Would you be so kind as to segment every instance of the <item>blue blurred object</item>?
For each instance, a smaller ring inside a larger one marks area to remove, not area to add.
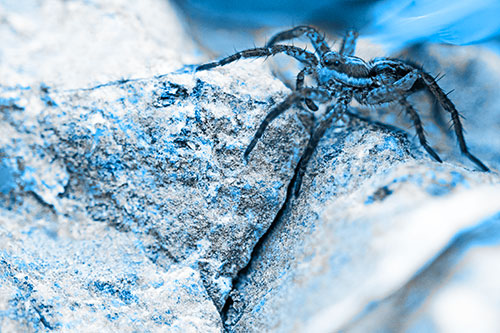
[[[289,26],[307,23],[314,23],[334,28],[354,27],[359,28],[366,23],[366,15],[371,7],[379,1],[361,0],[319,0],[310,2],[300,1],[290,1],[280,0],[272,1],[258,0],[254,1],[216,0],[203,1],[199,0],[175,0],[189,16],[197,20],[201,20],[221,26],[244,28],[257,28],[265,26]]]
[[[462,45],[484,41],[500,35],[500,0],[459,0],[455,1],[433,0],[383,0],[379,1],[351,0],[286,1],[282,0],[274,1],[256,0],[252,1],[196,0],[175,0],[193,22],[203,22],[204,28],[209,24],[220,28],[235,29],[270,27],[289,27],[301,24],[312,24],[329,31],[340,34],[351,28],[358,30],[362,34],[386,45],[390,48],[398,48],[412,42],[427,41],[442,42]]]
[[[442,42],[461,45],[480,42],[498,36],[500,32],[500,0],[458,0],[454,1],[418,0],[387,0],[378,3],[372,10],[372,19],[370,23],[365,29],[367,33],[384,44],[388,43],[397,46],[409,42],[426,40],[436,42]]]

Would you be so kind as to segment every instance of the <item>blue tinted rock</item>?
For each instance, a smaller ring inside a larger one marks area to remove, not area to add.
[[[18,107],[10,106],[3,114],[2,130],[13,134],[2,138],[3,150],[8,161],[15,169],[13,175],[16,185],[11,201],[5,200],[3,213],[13,211],[26,218],[26,223],[38,233],[37,220],[48,214],[50,239],[27,239],[18,243],[6,242],[15,250],[22,254],[23,242],[34,242],[40,246],[63,247],[70,240],[60,236],[65,223],[94,224],[109,228],[101,231],[108,242],[93,240],[91,245],[83,244],[67,253],[62,250],[53,250],[61,256],[47,257],[43,273],[53,282],[66,270],[81,269],[70,264],[64,268],[51,268],[55,263],[72,256],[74,251],[85,251],[90,273],[97,264],[95,278],[81,280],[80,288],[67,293],[97,294],[113,305],[128,308],[146,301],[137,295],[135,287],[126,288],[120,277],[106,278],[97,270],[111,267],[106,258],[115,257],[120,261],[119,248],[96,263],[101,248],[111,252],[114,235],[118,229],[130,239],[131,252],[141,250],[137,266],[147,265],[170,274],[178,270],[190,273],[195,281],[191,289],[200,291],[199,304],[204,308],[207,294],[215,309],[221,309],[232,286],[232,280],[249,259],[252,248],[271,223],[283,203],[287,185],[307,136],[297,111],[293,109],[272,124],[245,164],[242,155],[257,126],[272,105],[284,97],[288,90],[257,63],[247,67],[196,74],[170,74],[159,78],[116,82],[90,89],[49,92],[51,104],[45,103],[37,89],[4,89],[3,94],[16,97]],[[177,283],[165,282],[165,288],[187,288],[192,282],[181,281]],[[73,325],[68,318],[45,319],[52,325]],[[110,323],[121,317],[120,312],[108,312],[105,316]],[[31,259],[27,251],[22,266],[29,266],[41,260]],[[63,301],[52,307],[60,309],[70,306]],[[179,313],[164,321],[171,322],[184,315]],[[35,268],[25,274],[30,278],[40,269]],[[15,253],[6,250],[7,263]],[[124,259],[123,267],[132,263]],[[57,222],[63,215],[66,222]]]
[[[322,140],[310,163],[298,198],[292,198],[288,207],[265,240],[231,294],[232,304],[227,313],[226,326],[231,331],[302,331],[329,332],[341,329],[363,332],[376,329],[398,331],[404,330],[417,317],[421,326],[439,331],[439,327],[451,327],[449,320],[432,311],[444,311],[442,306],[426,310],[426,318],[417,315],[428,295],[439,290],[441,281],[460,265],[459,259],[448,266],[446,260],[436,260],[454,239],[468,230],[472,230],[500,211],[500,180],[497,173],[484,173],[473,170],[474,166],[460,155],[454,139],[448,139],[432,143],[446,156],[444,164],[434,162],[404,134],[387,128],[352,119],[347,128],[331,128]],[[462,72],[463,80],[472,80],[475,84],[469,88],[461,81],[459,71],[449,70],[458,87],[466,92],[473,88],[474,94],[461,93],[456,99],[457,107],[470,115],[464,121],[469,130],[466,135],[472,150],[493,168],[497,168],[499,147],[498,135],[493,133],[498,112],[498,95],[489,91],[490,82],[498,82],[498,75],[487,76],[487,71],[476,71],[471,78],[469,72]],[[435,262],[436,271],[443,270],[443,277],[431,274],[419,280],[419,273]],[[413,100],[425,116],[429,107],[424,97],[416,95]],[[490,64],[492,54],[483,55],[479,49],[473,63]],[[444,137],[428,117],[430,137]],[[474,247],[476,240],[465,238],[463,252]],[[455,60],[457,69],[466,58],[458,49]],[[498,238],[498,228],[488,229],[493,238]],[[419,281],[427,284],[417,290],[410,288]],[[498,329],[494,321],[490,321],[483,326]],[[488,303],[492,312],[499,310],[492,303]],[[373,118],[379,117],[375,110],[369,109]],[[481,297],[487,297],[489,289],[484,289]],[[476,104],[478,99],[482,101],[480,112]],[[459,161],[465,164],[465,168],[454,165]],[[394,297],[395,290],[404,297]],[[400,111],[389,107],[391,114]],[[495,72],[497,67],[492,66],[488,71]],[[437,62],[445,58],[434,57]]]

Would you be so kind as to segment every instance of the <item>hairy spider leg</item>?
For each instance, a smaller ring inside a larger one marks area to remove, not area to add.
[[[315,50],[321,58],[325,53],[326,53],[331,51],[328,45],[325,40],[323,35],[314,28],[309,26],[298,26],[298,27],[275,34],[268,42],[266,45],[267,47],[274,45],[279,42],[296,38],[300,37],[304,35],[308,37]]]
[[[397,67],[402,70],[411,70],[406,76],[387,87],[376,88],[367,94],[365,103],[372,104],[376,103],[389,102],[391,97],[396,97],[399,93],[403,93],[405,89],[410,90],[415,81],[415,75],[424,83],[427,88],[444,110],[450,113],[454,129],[459,145],[460,149],[463,154],[483,171],[489,171],[489,168],[476,157],[469,152],[465,140],[463,132],[463,127],[460,120],[460,116],[454,105],[437,83],[435,79],[427,72],[398,60],[390,59],[386,60],[382,59],[371,62],[374,69],[376,66],[379,71],[385,68],[393,68]]]
[[[315,28],[308,26],[298,26],[298,27],[275,34],[268,42],[265,46],[269,47],[279,42],[289,40],[300,37],[306,35],[310,40],[316,52],[321,56],[326,53],[330,51],[330,49],[325,41],[323,36]],[[304,84],[305,74],[311,74],[315,71],[312,69],[305,68],[297,75],[296,84],[296,90],[299,90],[303,88]],[[318,111],[318,106],[310,99],[305,99],[304,101],[308,108],[312,111]]]
[[[444,116],[444,113],[439,103],[432,93],[426,87],[425,91],[430,97],[432,101],[431,102],[431,118],[433,122],[437,125],[441,132],[445,133],[448,136],[450,136],[449,127]]]
[[[296,91],[291,94],[282,102],[273,108],[267,115],[261,123],[258,129],[250,143],[245,151],[243,156],[245,160],[248,160],[248,157],[260,138],[261,138],[267,127],[271,122],[281,114],[287,110],[294,104],[298,101],[304,98],[315,100],[321,103],[325,103],[331,98],[330,94],[326,90],[319,88],[306,88],[299,91]]]
[[[201,65],[196,68],[196,71],[208,70],[219,66],[223,66],[243,58],[252,58],[267,57],[282,53],[293,57],[307,66],[315,67],[318,63],[318,60],[314,54],[298,47],[285,45],[273,45],[275,46],[267,47],[255,48],[241,51],[217,61]]]
[[[471,161],[478,166],[481,170],[486,172],[491,170],[483,163],[479,159],[469,152],[464,136],[463,131],[463,127],[460,120],[460,116],[454,105],[436,82],[432,76],[424,71],[420,70],[420,74],[422,78],[422,80],[427,86],[444,110],[450,113],[453,124],[454,129],[459,145],[461,152]]]
[[[304,87],[305,75],[307,74],[311,74],[315,73],[315,69],[311,67],[304,67],[298,74],[296,78],[296,90],[302,90]],[[311,99],[305,98],[304,101],[308,108],[312,111],[316,111],[319,109],[318,107]]]
[[[373,105],[399,100],[402,95],[408,94],[410,90],[420,76],[419,72],[415,70],[410,72],[400,79],[391,84],[389,84],[379,87],[371,89],[364,97],[364,103]]]
[[[343,55],[349,56],[353,56],[355,52],[356,45],[356,41],[358,36],[357,32],[353,30],[349,30],[343,39],[339,53]]]
[[[418,113],[406,99],[407,98],[402,98],[399,102],[405,109],[406,112],[409,116],[413,123],[415,127],[416,132],[419,139],[420,143],[429,154],[438,162],[442,163],[442,161],[438,154],[428,145],[426,139],[422,122]]]
[[[450,136],[449,127],[445,119],[443,110],[437,100],[429,89],[427,85],[425,85],[425,93],[431,98],[432,102],[431,110],[431,114],[433,122],[437,125],[442,132],[449,136]],[[435,83],[439,82],[442,78],[446,76],[446,74],[439,74],[434,77]]]
[[[407,74],[402,78],[391,84],[372,89],[363,98],[361,102],[374,105],[397,100],[404,108],[414,125],[420,143],[429,154],[438,162],[442,162],[441,158],[438,155],[428,144],[425,135],[421,119],[417,112],[403,96],[408,94],[410,90],[420,76],[419,71],[413,70]]]
[[[334,105],[329,107],[323,118],[310,138],[305,150],[300,159],[297,166],[296,178],[294,192],[295,197],[299,196],[302,180],[307,168],[307,165],[320,141],[327,129],[331,127],[332,122],[342,116],[346,112],[347,108],[353,97],[353,91],[349,88],[344,88]]]

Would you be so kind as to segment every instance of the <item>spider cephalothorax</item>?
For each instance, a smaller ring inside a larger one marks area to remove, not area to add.
[[[360,104],[371,105],[393,102],[401,104],[414,125],[420,143],[429,154],[438,162],[442,162],[439,156],[427,143],[422,123],[418,113],[407,100],[408,95],[424,88],[431,93],[445,111],[449,113],[461,152],[483,171],[489,171],[485,164],[469,152],[464,137],[460,116],[454,105],[436,82],[435,78],[419,67],[397,59],[377,58],[367,62],[360,58],[353,56],[357,37],[356,33],[351,32],[344,38],[339,52],[331,50],[320,33],[314,27],[300,26],[277,34],[272,37],[265,47],[244,50],[217,61],[196,67],[198,71],[225,65],[242,58],[268,57],[278,54],[285,54],[293,57],[303,64],[304,68],[298,74],[296,80],[296,89],[286,99],[271,110],[262,122],[244,154],[246,160],[264,132],[269,123],[297,102],[304,101],[310,110],[315,111],[319,109],[315,103],[330,103],[327,107],[325,115],[312,135],[298,165],[295,195],[298,195],[302,178],[309,160],[323,134],[333,121],[346,114],[348,105],[354,97]],[[275,44],[289,39],[307,35],[315,50],[315,54],[295,46]],[[304,87],[305,75],[310,75],[318,84],[314,87]]]

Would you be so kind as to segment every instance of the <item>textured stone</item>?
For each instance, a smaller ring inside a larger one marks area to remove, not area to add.
[[[120,232],[108,225],[90,220],[83,213],[66,216],[56,215],[28,196],[24,198],[26,207],[19,214],[2,208],[0,216],[0,237],[2,244],[0,251],[0,329],[5,332],[58,330],[67,331],[154,331],[177,332],[196,331],[219,332],[223,329],[219,314],[205,288],[198,272],[188,267],[172,264],[167,269],[152,263],[145,248],[155,240],[137,238],[133,234]]]
[[[93,88],[67,91],[20,89],[3,89],[2,132],[10,134],[2,137],[2,190],[3,212],[14,211],[22,216],[32,206],[26,202],[33,196],[51,215],[53,220],[81,213],[84,222],[113,227],[141,243],[142,265],[165,269],[167,275],[178,270],[205,288],[218,309],[222,308],[235,276],[249,261],[252,248],[272,222],[284,200],[287,184],[306,138],[299,112],[293,110],[273,123],[246,164],[241,156],[258,124],[273,103],[287,94],[287,89],[257,64],[238,70],[225,69],[201,74],[186,73],[170,74],[159,78],[119,82]],[[50,271],[54,262],[67,256],[61,253],[61,257],[47,258],[48,284],[57,282],[56,276],[63,273]],[[83,246],[71,251],[84,251],[88,257],[98,256],[98,250]],[[10,258],[23,248],[23,240],[18,244],[7,242],[16,251],[6,254]],[[113,246],[111,242],[98,245],[119,252],[119,245]],[[65,224],[60,220],[52,231],[57,235]],[[63,246],[69,240],[63,239],[53,246]],[[187,281],[175,283],[181,291]],[[83,284],[84,292],[93,292],[92,288]],[[100,278],[103,284],[117,280]]]
[[[265,114],[290,92],[269,70],[270,61],[248,60],[197,74],[188,63],[200,62],[200,54],[167,2],[151,1],[125,5],[115,1],[27,1],[2,3],[0,29],[5,45],[2,49],[0,102],[0,331],[139,331],[218,332],[225,330],[247,332],[276,331],[403,331],[455,331],[465,328],[498,331],[495,315],[498,309],[497,272],[492,268],[498,245],[499,174],[477,172],[470,161],[460,156],[455,139],[441,132],[442,123],[431,117],[428,97],[418,93],[410,99],[421,112],[430,141],[446,162],[439,164],[432,161],[411,134],[354,117],[329,129],[311,160],[298,198],[285,196],[313,122],[311,115],[297,106],[273,121],[245,164],[241,156]],[[447,73],[440,83],[446,90],[457,89],[451,96],[463,116],[471,151],[494,169],[499,168],[498,56],[479,47],[461,48],[435,46],[412,48],[400,56],[419,62],[433,74]],[[397,108],[391,106],[364,109],[356,106],[351,111],[406,128]],[[359,55],[369,58],[374,48],[361,39]]]
[[[346,128],[331,128],[322,140],[309,165],[300,196],[291,199],[287,208],[266,237],[248,269],[240,278],[230,297],[233,302],[226,315],[226,327],[231,331],[274,331],[278,332],[299,331],[330,332],[344,329],[349,332],[384,331],[396,332],[411,328],[427,327],[431,331],[441,331],[452,324],[433,310],[444,312],[443,306],[426,307],[427,317],[417,314],[431,293],[446,287],[442,281],[450,276],[469,249],[487,245],[498,245],[498,215],[500,211],[500,180],[497,173],[483,173],[454,165],[458,159],[472,169],[470,161],[461,157],[453,140],[433,141],[439,152],[446,156],[443,164],[434,162],[402,133],[393,129],[352,119]],[[492,167],[498,167],[498,135],[474,126],[498,118],[498,96],[489,91],[489,82],[498,82],[498,75],[482,79],[488,71],[473,71],[476,76],[467,79],[478,85],[469,99],[462,94],[456,101],[460,110],[467,114],[466,107],[475,105],[470,101],[482,100],[482,111],[470,123],[466,120],[471,150]],[[379,113],[369,108],[372,117],[394,122],[395,108],[388,107]],[[458,60],[450,70],[452,79],[461,82],[457,73],[465,56],[458,51]],[[493,54],[486,52],[469,62],[485,64]],[[427,117],[431,136],[440,134],[437,126]],[[415,96],[414,100],[425,113],[425,96]],[[490,321],[481,326],[497,329],[498,325]],[[494,312],[494,303],[480,305]],[[468,322],[478,322],[471,315]],[[463,88],[462,83],[457,83],[458,89]]]

